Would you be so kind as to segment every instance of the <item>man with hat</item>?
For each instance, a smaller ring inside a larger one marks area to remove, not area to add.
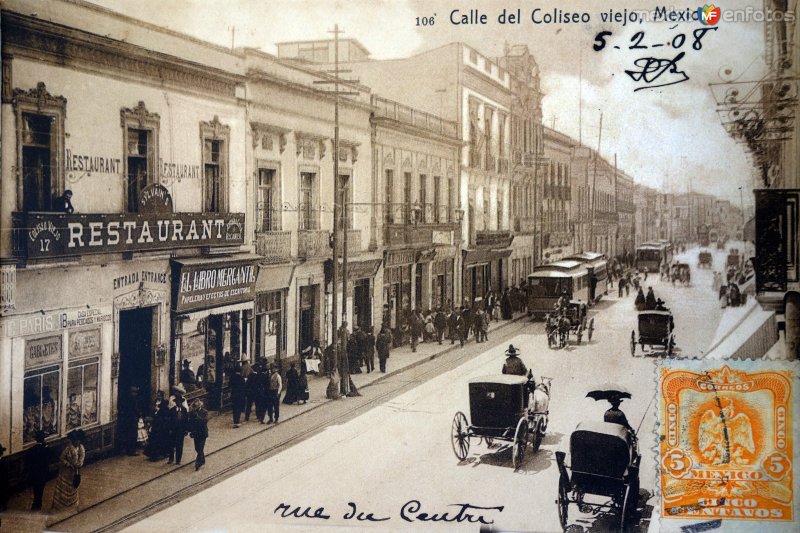
[[[189,390],[194,390],[197,384],[196,379],[195,373],[191,370],[191,363],[189,359],[184,359],[182,363],[183,367],[180,373],[180,382]]]
[[[33,501],[31,511],[39,511],[42,507],[42,499],[45,486],[49,477],[50,451],[45,442],[46,434],[40,430],[35,431],[36,444],[27,451],[25,459],[28,480],[33,490]]]
[[[185,389],[180,383],[172,387],[173,396],[170,399],[169,407],[170,409],[170,417],[173,424],[171,435],[171,441],[169,446],[168,461],[171,465],[174,459],[175,464],[180,465],[181,463],[185,439],[185,436],[188,432],[188,406],[184,396],[187,393]]]
[[[526,376],[528,371],[525,365],[518,356],[519,352],[511,343],[505,353],[507,358],[502,370],[503,374]]]

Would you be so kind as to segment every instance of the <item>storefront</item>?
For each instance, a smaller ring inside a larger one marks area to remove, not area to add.
[[[394,333],[398,333],[404,322],[406,312],[410,312],[412,305],[412,274],[415,256],[414,252],[409,250],[386,252],[384,275],[384,310],[381,324],[390,328]],[[401,336],[395,335],[396,342],[400,342]]]
[[[280,368],[287,355],[288,339],[287,319],[288,315],[287,302],[292,277],[295,269],[295,265],[284,265],[280,266],[260,266],[256,285],[255,308],[255,319],[253,327],[253,336],[252,349],[247,352],[249,361],[265,360],[269,363],[276,363]]]
[[[431,270],[431,308],[434,309],[440,308],[445,309],[452,307],[454,300],[454,277],[455,249],[451,250],[438,250],[436,260],[432,261],[430,266]]]
[[[374,325],[373,313],[374,307],[374,295],[375,277],[383,259],[378,258],[353,261],[348,262],[347,270],[348,288],[348,319],[351,329],[355,324],[361,328],[367,328]],[[326,285],[330,286],[332,279],[332,260],[326,260],[325,267]],[[343,273],[341,260],[339,266],[339,275]]]
[[[489,249],[463,251],[464,259],[463,297],[465,305],[479,303],[490,289],[500,295],[507,286],[505,279],[508,268],[507,266],[508,258],[512,254],[512,249],[495,250]]]
[[[173,383],[181,382],[187,390],[187,398],[203,397],[212,410],[226,407],[229,398],[228,381],[236,363],[249,356],[247,351],[252,339],[252,325],[254,314],[254,301],[259,255],[240,254],[226,257],[172,260],[173,294],[172,304],[174,340],[170,368]]]

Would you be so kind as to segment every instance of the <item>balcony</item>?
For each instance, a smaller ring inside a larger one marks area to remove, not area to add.
[[[387,246],[398,247],[411,247],[429,245],[435,240],[439,244],[451,244],[452,239],[450,233],[458,230],[458,225],[455,210],[446,205],[435,205],[431,204],[408,206],[404,204],[393,204],[388,207],[384,206],[385,212],[384,223],[384,241]]]
[[[256,253],[264,257],[263,263],[272,264],[287,262],[291,261],[291,231],[265,231],[256,233],[256,239],[255,243]]]
[[[633,202],[616,199],[616,207],[618,212],[635,213],[636,209],[635,205]]]
[[[330,240],[330,232],[326,230],[302,230],[298,232],[298,257],[303,260],[307,260],[327,257],[331,255]]]
[[[373,95],[372,98],[372,104],[375,108],[375,116],[387,118],[418,127],[432,132],[451,137],[458,137],[457,123],[445,120],[437,116],[417,110],[399,103]]]
[[[230,247],[244,244],[244,213],[151,213],[93,214],[89,213],[71,214],[44,212],[16,212],[12,214],[13,236],[13,253],[15,257],[31,260],[56,258],[105,253],[140,252],[197,247]]]

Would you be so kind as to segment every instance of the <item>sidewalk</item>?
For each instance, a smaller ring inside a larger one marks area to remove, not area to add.
[[[150,481],[163,480],[181,469],[181,476],[194,472],[194,452],[192,440],[186,437],[182,465],[167,464],[165,459],[152,462],[142,455],[135,456],[117,455],[90,464],[82,469],[79,509],[67,510],[55,515],[47,515],[56,480],[49,481],[44,493],[45,513],[29,513],[33,493],[28,489],[14,495],[8,503],[8,512],[2,516],[0,531],[41,531],[49,526]],[[238,428],[233,428],[231,412],[213,413],[209,423],[209,436],[205,449],[206,455],[225,449],[251,436],[283,426],[285,421],[314,410],[335,401],[326,399],[326,391],[329,380],[327,376],[309,376],[309,401],[302,405],[281,405],[281,424],[262,425],[253,417]],[[451,345],[449,340],[444,340],[441,346],[436,342],[419,344],[415,353],[407,346],[393,349],[387,363],[387,374],[376,371],[352,375],[352,379],[358,390],[409,369],[459,347],[459,342]],[[495,321],[490,324],[489,334],[514,322],[528,317],[524,314],[517,314],[514,319],[507,321]],[[475,344],[473,336],[467,344]]]

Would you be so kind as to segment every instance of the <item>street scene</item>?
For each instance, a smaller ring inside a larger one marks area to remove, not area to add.
[[[219,5],[192,0],[4,0],[0,6],[2,64],[0,156],[0,531],[411,531],[662,532],[794,530],[798,503],[792,491],[796,361],[800,352],[800,195],[796,1],[736,0],[729,5],[625,5],[619,1],[518,6],[495,0],[456,5],[449,0],[323,2],[316,0],[237,1]]]

